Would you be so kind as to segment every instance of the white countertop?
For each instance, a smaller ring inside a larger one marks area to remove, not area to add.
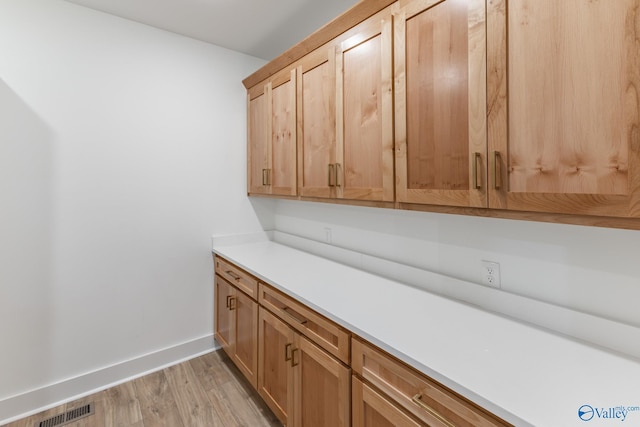
[[[623,414],[616,407],[630,407],[623,425],[640,427],[640,363],[636,361],[458,302],[276,243],[264,242],[214,247],[214,252],[235,263],[265,282],[281,290],[392,354],[474,402],[517,426],[597,426],[618,425],[623,419],[608,418]],[[584,418],[593,417],[588,423],[579,418],[578,411],[584,404]]]

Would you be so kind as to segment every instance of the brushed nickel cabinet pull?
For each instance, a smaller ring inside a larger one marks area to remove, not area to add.
[[[418,406],[426,411],[431,415],[436,418],[445,425],[449,427],[456,427],[434,409],[422,401],[422,395],[423,394],[419,393],[412,397],[412,401]]]
[[[225,272],[235,280],[238,281],[242,278],[231,270],[229,270]]]
[[[292,344],[290,343],[289,343],[285,345],[285,361],[290,361],[292,358],[291,352],[291,348]]]
[[[266,169],[262,169],[262,185],[265,186],[269,184],[267,184],[268,180],[267,173],[269,171]]]
[[[473,173],[472,171],[473,177],[473,188],[477,190],[477,189],[481,189],[481,184],[479,179],[478,178],[478,163],[482,158],[480,153],[479,152],[475,152],[473,156]]]
[[[299,363],[299,359],[297,363],[296,361],[296,357],[295,356],[297,352],[298,354],[299,349],[293,349],[291,355],[291,367],[294,367],[298,365]]]
[[[272,184],[272,169],[267,169],[268,173],[267,175],[268,177],[268,185],[271,186]]]
[[[341,186],[341,182],[340,178],[342,174],[341,171],[342,168],[340,163],[336,163],[335,166],[335,184],[338,188],[339,187]]]
[[[501,161],[502,161],[500,152],[499,151],[495,151],[493,152],[494,162],[494,168],[493,172],[494,178],[494,189],[498,190],[501,189],[502,184],[501,181],[502,176],[501,175]]]
[[[283,312],[296,322],[301,324],[305,324],[307,323],[307,319],[301,319],[296,316],[287,310],[290,310],[290,308],[286,306],[281,309],[282,313]]]

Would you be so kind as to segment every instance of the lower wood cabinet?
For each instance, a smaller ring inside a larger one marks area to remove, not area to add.
[[[215,295],[215,338],[281,422],[288,427],[384,427],[388,426],[405,427],[429,426],[434,427],[493,427],[510,425],[364,340],[353,336],[349,331],[287,295],[261,282],[248,273],[216,256]]]
[[[292,418],[294,381],[293,380],[293,349],[295,334],[290,327],[271,313],[260,307],[259,312],[258,341],[259,356],[257,389],[259,394],[281,422],[285,425],[291,425]]]
[[[222,346],[224,350],[251,384],[256,388],[257,382],[257,369],[258,355],[257,346],[258,304],[248,296],[221,277],[215,276],[215,293],[216,297],[215,306],[215,337]]]
[[[294,329],[330,354],[344,363],[349,364],[350,335],[348,331],[316,313],[297,301],[274,289],[261,283],[258,288],[258,303],[283,320]]]
[[[446,427],[493,427],[510,425],[502,420],[485,411],[438,383],[366,342],[358,339],[352,339],[352,360],[351,365],[354,374],[359,376],[387,396],[396,408],[407,412],[420,421],[419,425]],[[369,392],[363,392],[368,401],[376,400]],[[354,401],[354,406],[363,404]],[[384,413],[389,413],[390,409],[386,409]],[[374,425],[387,425],[383,423]]]
[[[346,427],[350,425],[350,369],[293,329],[287,324],[264,308],[259,307],[259,339],[258,392],[279,419],[287,426],[303,427],[326,426]]]
[[[352,393],[353,427],[420,427],[421,425],[408,415],[400,408],[370,386],[366,384],[355,376],[353,376],[352,385]]]

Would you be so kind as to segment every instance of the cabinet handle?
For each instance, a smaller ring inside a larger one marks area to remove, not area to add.
[[[477,190],[477,189],[481,189],[481,184],[479,179],[478,178],[478,163],[482,158],[480,153],[479,152],[475,152],[473,156],[473,173],[472,171],[473,177],[473,188]]]
[[[338,187],[342,186],[341,185],[341,180],[339,179],[342,175],[341,170],[342,168],[340,163],[336,163],[335,166],[335,185]]]
[[[290,361],[292,358],[291,352],[291,348],[292,344],[290,343],[289,343],[285,345],[285,361]]]
[[[230,301],[231,295],[227,295],[226,300],[226,308],[230,309]]]
[[[332,180],[332,178],[335,174],[335,165],[333,164],[329,164],[328,167],[328,186],[331,187],[335,186],[335,185]]]
[[[232,277],[235,281],[238,281],[242,278],[231,270],[229,270],[225,273]]]
[[[234,304],[236,300],[236,298],[234,297],[230,297],[229,300],[229,310],[232,311],[236,309],[236,305]]]
[[[282,308],[281,307],[281,311],[288,315],[288,316],[296,322],[302,324],[306,324],[308,320],[303,318],[301,319],[296,316],[287,310],[290,310],[290,308],[286,306]]]
[[[271,185],[271,169],[262,169],[262,184],[263,186],[267,186]]]
[[[422,395],[423,394],[419,393],[412,397],[412,401],[418,406],[426,411],[445,425],[449,427],[456,427],[434,409],[422,401]]]
[[[297,363],[295,355],[300,350],[296,348],[297,349],[293,349],[291,355],[291,367],[295,367],[295,366],[299,365],[299,359]]]
[[[498,190],[500,189],[502,184],[501,181],[502,176],[501,175],[501,161],[502,161],[500,152],[499,151],[495,151],[493,152],[494,158],[494,168],[493,172],[494,176],[494,189]]]

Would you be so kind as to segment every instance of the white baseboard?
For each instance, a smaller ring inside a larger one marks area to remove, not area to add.
[[[213,335],[209,334],[177,345],[156,351],[122,362],[111,365],[91,372],[38,388],[31,391],[0,400],[0,426],[100,391],[167,367],[219,349],[219,345],[213,340]]]

